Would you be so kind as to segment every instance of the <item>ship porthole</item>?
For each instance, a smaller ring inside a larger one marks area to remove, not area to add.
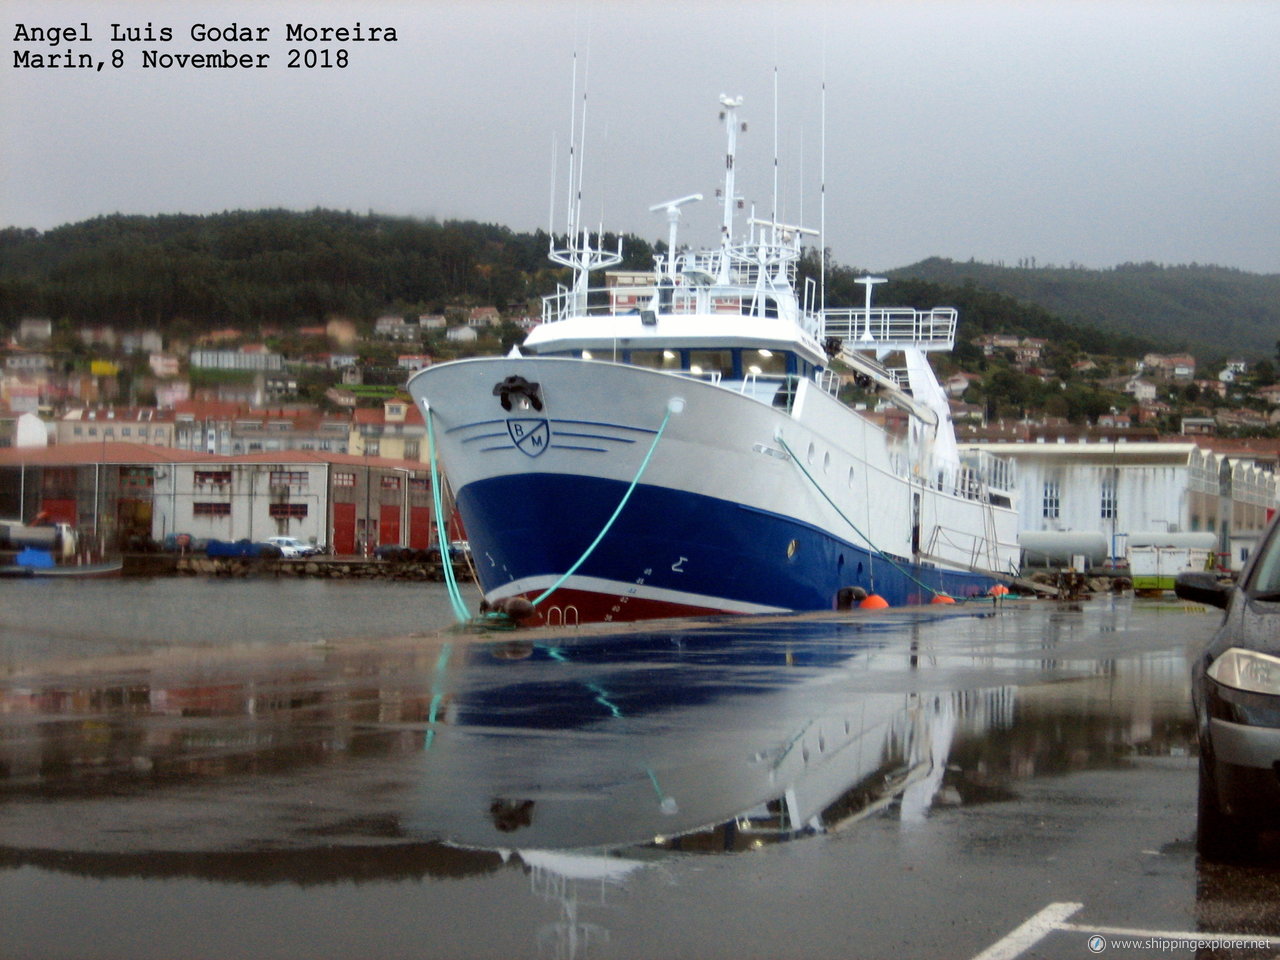
[[[816,445],[810,442],[807,452],[807,461],[809,465],[813,465],[816,455]]]
[[[794,539],[789,541],[786,550],[786,554],[788,559],[792,558],[797,552],[799,548],[798,540]]]
[[[824,473],[829,471],[831,462],[831,457],[829,452],[824,453],[823,464],[823,469]]]

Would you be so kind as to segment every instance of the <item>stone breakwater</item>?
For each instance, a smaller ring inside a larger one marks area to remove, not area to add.
[[[214,558],[198,555],[152,555],[141,554],[125,556],[124,574],[139,576],[281,577],[309,577],[326,579],[444,581],[444,570],[439,562],[419,561],[394,561],[358,558],[328,557],[299,559],[261,558]],[[474,579],[471,569],[463,563],[454,567],[457,580],[470,581]]]

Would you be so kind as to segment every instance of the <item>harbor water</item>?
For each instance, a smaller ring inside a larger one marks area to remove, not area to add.
[[[784,617],[729,618],[496,634],[457,633],[441,585],[185,578],[72,584],[0,583],[0,957],[25,958],[304,957],[976,957],[1047,905],[1070,900],[1101,926],[1164,930],[1238,929],[1244,909],[1252,931],[1280,932],[1280,915],[1246,905],[1275,896],[1277,873],[1227,874],[1194,858],[1195,757],[1186,663],[1217,620],[1198,607],[1109,598],[1073,605],[1044,602]],[[1084,956],[1084,934],[1040,942],[1034,956]]]

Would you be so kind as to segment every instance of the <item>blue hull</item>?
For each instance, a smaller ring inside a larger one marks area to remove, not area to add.
[[[762,612],[769,610],[804,611],[834,609],[840,589],[857,586],[883,597],[892,606],[927,603],[939,592],[958,598],[984,595],[998,580],[988,575],[920,565],[900,557],[887,558],[824,530],[790,518],[719,499],[659,487],[639,485],[611,530],[566,586],[581,598],[582,592],[600,592],[602,602],[627,597],[635,602],[629,611],[607,606],[597,613],[584,611],[583,620],[638,619],[641,605],[650,617],[654,601],[674,614],[697,611]],[[531,580],[541,589],[571,567],[603,528],[626,491],[626,483],[590,477],[555,474],[520,474],[475,481],[457,492],[457,502],[469,536],[481,584],[490,597],[541,592],[527,583],[511,587],[512,581]]]

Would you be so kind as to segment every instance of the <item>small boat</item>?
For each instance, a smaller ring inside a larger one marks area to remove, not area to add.
[[[565,236],[552,238],[550,258],[571,271],[572,282],[543,300],[542,322],[511,355],[450,361],[417,372],[407,386],[426,417],[433,455],[448,475],[488,606],[533,608],[529,623],[553,625],[723,613],[764,613],[841,608],[873,595],[894,606],[983,595],[1014,571],[1018,556],[1011,464],[985,453],[960,456],[946,398],[925,356],[954,346],[956,310],[871,309],[869,277],[865,309],[825,309],[818,282],[796,280],[804,239],[815,231],[754,217],[737,234],[735,181],[738,99],[719,99],[728,142],[720,246],[681,253],[675,237],[680,212],[697,194],[653,207],[668,212],[671,240],[650,274],[605,273],[603,287],[591,287],[590,274],[621,264],[623,256],[570,220]],[[837,397],[843,382],[853,380],[905,412],[910,426],[902,436]],[[900,369],[884,364],[892,355],[904,358]]]
[[[30,555],[30,551],[24,551],[15,557],[13,562],[0,564],[0,578],[99,578],[122,576],[123,558],[118,557],[97,562],[83,563],[48,563],[41,559],[35,560]]]
[[[66,523],[42,522],[39,518],[35,524],[26,524],[21,521],[0,521],[0,577],[70,577],[79,578],[120,576],[123,569],[123,557],[118,557],[89,563],[81,562],[75,531]]]

